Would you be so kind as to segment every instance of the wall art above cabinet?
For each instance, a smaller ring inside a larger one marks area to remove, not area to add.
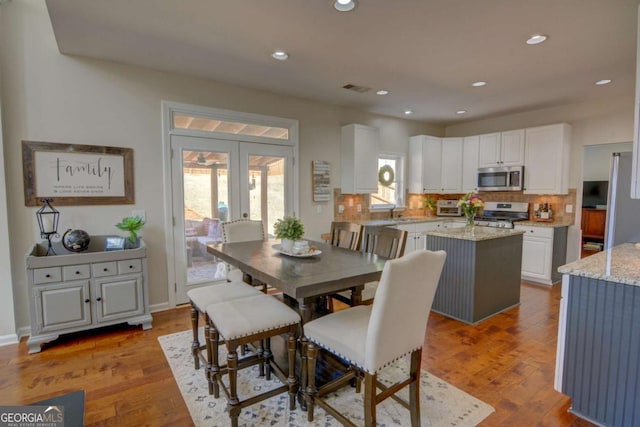
[[[341,192],[344,194],[352,194],[375,193],[378,189],[378,158],[380,150],[380,137],[378,128],[357,124],[351,124],[342,127],[341,160],[342,164],[341,171]]]

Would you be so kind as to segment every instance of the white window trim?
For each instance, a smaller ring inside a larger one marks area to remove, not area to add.
[[[394,210],[403,211],[406,207],[406,153],[402,152],[395,152],[383,151],[379,153],[378,158],[389,158],[394,159],[400,163],[400,177],[396,176],[396,182],[400,182],[402,187],[400,192],[402,199],[402,203],[397,205],[389,204],[379,204],[375,205],[371,204],[369,207],[369,211],[387,211],[393,208]]]

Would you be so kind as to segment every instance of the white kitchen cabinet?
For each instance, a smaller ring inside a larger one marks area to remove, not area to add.
[[[522,225],[516,224],[514,229],[524,231],[523,240],[521,275],[524,280],[551,285],[557,282],[561,279],[561,275],[557,272],[557,268],[565,263],[566,255],[567,226],[553,227]]]
[[[524,177],[524,194],[568,194],[569,166],[571,126],[565,123],[536,127],[526,129],[526,145]]]
[[[408,192],[413,193],[455,193],[461,191],[462,181],[462,168],[463,138],[441,138],[424,135],[410,137],[409,152],[409,180]]]
[[[378,158],[380,150],[380,142],[379,129],[373,127],[357,124],[351,124],[342,127],[341,160],[342,164],[341,173],[341,192],[345,194],[352,194],[373,193],[377,192],[378,186]]]
[[[412,223],[396,225],[394,228],[407,231],[407,240],[404,255],[419,249],[425,249],[426,245],[426,236],[424,232],[437,229],[441,225],[441,221],[430,221],[428,222]]]
[[[29,353],[41,351],[41,344],[57,339],[60,334],[85,330],[125,322],[132,324],[141,324],[144,330],[151,328],[152,318],[149,311],[146,263],[146,246],[141,239],[139,248],[119,251],[104,252],[104,236],[93,236],[88,251],[81,253],[70,253],[61,248],[56,248],[56,256],[46,256],[46,245],[40,244],[34,245],[26,257],[27,273],[29,292],[31,327],[31,335],[28,341]]]
[[[477,189],[477,173],[479,157],[479,136],[472,136],[463,138],[462,172],[462,187],[461,189],[463,193],[468,193]]]
[[[525,150],[525,131],[521,129],[503,132],[479,135],[479,150],[478,167],[490,167],[520,165],[524,164]]]

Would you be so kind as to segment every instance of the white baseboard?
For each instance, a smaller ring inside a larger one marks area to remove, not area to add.
[[[19,343],[18,336],[15,334],[7,334],[9,335],[4,335],[0,336],[0,346],[5,346]]]
[[[150,312],[157,312],[171,309],[176,307],[171,307],[168,302],[165,302],[163,303],[151,305],[149,306],[150,310]]]

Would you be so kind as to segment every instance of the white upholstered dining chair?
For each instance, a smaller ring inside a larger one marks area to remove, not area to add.
[[[230,243],[252,241],[265,240],[265,233],[262,221],[243,219],[221,223],[223,243]],[[255,286],[261,286],[264,293],[266,286],[263,282],[258,282],[248,275],[244,274],[239,270],[227,267],[227,276],[230,281],[242,280]]]
[[[324,396],[349,383],[352,378],[356,378],[359,392],[361,379],[364,375],[364,410],[365,426],[376,426],[376,404],[396,393],[406,385],[410,385],[409,402],[404,402],[404,406],[410,409],[412,427],[420,426],[419,389],[421,355],[429,315],[446,256],[444,251],[419,250],[405,256],[385,263],[375,299],[370,306],[360,305],[336,312],[304,324],[303,357],[303,381],[309,421],[313,421],[315,404],[319,405],[346,426],[350,421],[326,402]],[[315,370],[318,348],[328,351],[349,362],[349,367],[340,379],[335,379],[319,388],[315,387]],[[410,355],[410,366],[409,379],[387,387],[381,387],[377,380],[377,373],[386,366],[406,355]],[[377,394],[376,388],[381,388],[384,392]]]

